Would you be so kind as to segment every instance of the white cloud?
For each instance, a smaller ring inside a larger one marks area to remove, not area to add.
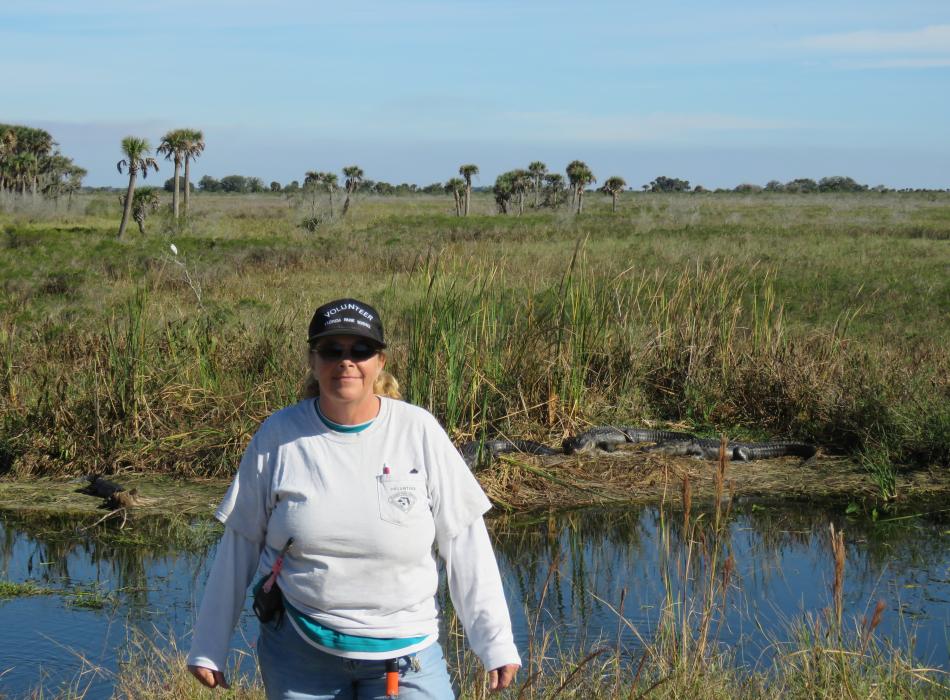
[[[809,36],[799,40],[796,45],[805,48],[836,52],[855,53],[882,53],[905,52],[950,53],[950,24],[945,25],[933,25],[910,31],[884,31],[870,30]]]
[[[907,69],[940,68],[950,67],[950,58],[896,58],[894,59],[873,60],[865,61],[842,61],[835,64],[838,68],[853,69]]]
[[[780,130],[805,128],[809,125],[794,121],[711,113],[688,114],[658,113],[643,115],[616,115],[608,116],[582,115],[554,112],[520,112],[507,115],[506,120],[510,126],[505,130],[509,136],[517,135],[527,140],[572,140],[592,142],[654,142],[659,138],[685,138],[708,132]]]

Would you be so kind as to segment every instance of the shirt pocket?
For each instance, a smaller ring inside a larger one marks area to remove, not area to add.
[[[377,480],[378,504],[380,517],[383,521],[397,525],[404,526],[412,525],[430,516],[426,480],[421,476],[410,478],[393,478],[388,475],[378,475]]]

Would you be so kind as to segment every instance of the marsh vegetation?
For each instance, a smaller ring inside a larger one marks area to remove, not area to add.
[[[148,235],[115,241],[118,201],[110,195],[81,196],[67,212],[21,200],[0,213],[0,348],[0,469],[18,476],[135,470],[190,476],[226,476],[261,418],[295,398],[304,372],[300,330],[318,300],[343,293],[373,299],[389,323],[393,366],[408,399],[429,407],[458,439],[500,434],[558,443],[564,435],[601,422],[649,423],[744,438],[777,437],[815,442],[828,454],[849,454],[875,476],[884,497],[894,497],[901,470],[945,470],[950,459],[949,275],[950,196],[905,194],[791,195],[624,195],[616,213],[608,196],[589,195],[583,215],[528,208],[522,216],[498,216],[491,198],[474,193],[469,217],[458,218],[452,196],[360,197],[345,219],[326,217],[310,232],[300,225],[314,206],[319,216],[330,203],[280,195],[195,195],[188,218],[176,224],[171,212],[153,213]]]

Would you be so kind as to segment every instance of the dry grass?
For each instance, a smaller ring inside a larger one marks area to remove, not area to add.
[[[371,298],[383,312],[392,342],[392,366],[411,400],[430,408],[458,438],[498,434],[555,442],[594,423],[674,422],[709,434],[806,440],[856,457],[876,476],[883,497],[901,496],[899,468],[945,466],[950,458],[950,335],[939,311],[945,298],[947,250],[939,235],[950,229],[946,197],[707,197],[625,196],[616,216],[599,199],[582,218],[545,210],[511,218],[491,215],[489,198],[477,201],[477,217],[452,217],[450,197],[359,198],[346,221],[331,221],[311,234],[298,227],[304,205],[270,195],[196,197],[191,220],[179,231],[156,220],[153,234],[118,245],[113,239],[114,206],[97,195],[65,208],[0,212],[0,271],[0,469],[24,476],[134,470],[187,476],[228,476],[259,420],[296,396],[304,363],[299,335],[316,300],[346,294]]]

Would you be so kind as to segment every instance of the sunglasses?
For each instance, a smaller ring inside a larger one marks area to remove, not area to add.
[[[379,352],[379,348],[373,345],[362,342],[357,342],[348,347],[335,343],[327,343],[316,346],[313,350],[322,360],[330,362],[337,362],[347,357],[356,362],[366,361],[374,356]]]

